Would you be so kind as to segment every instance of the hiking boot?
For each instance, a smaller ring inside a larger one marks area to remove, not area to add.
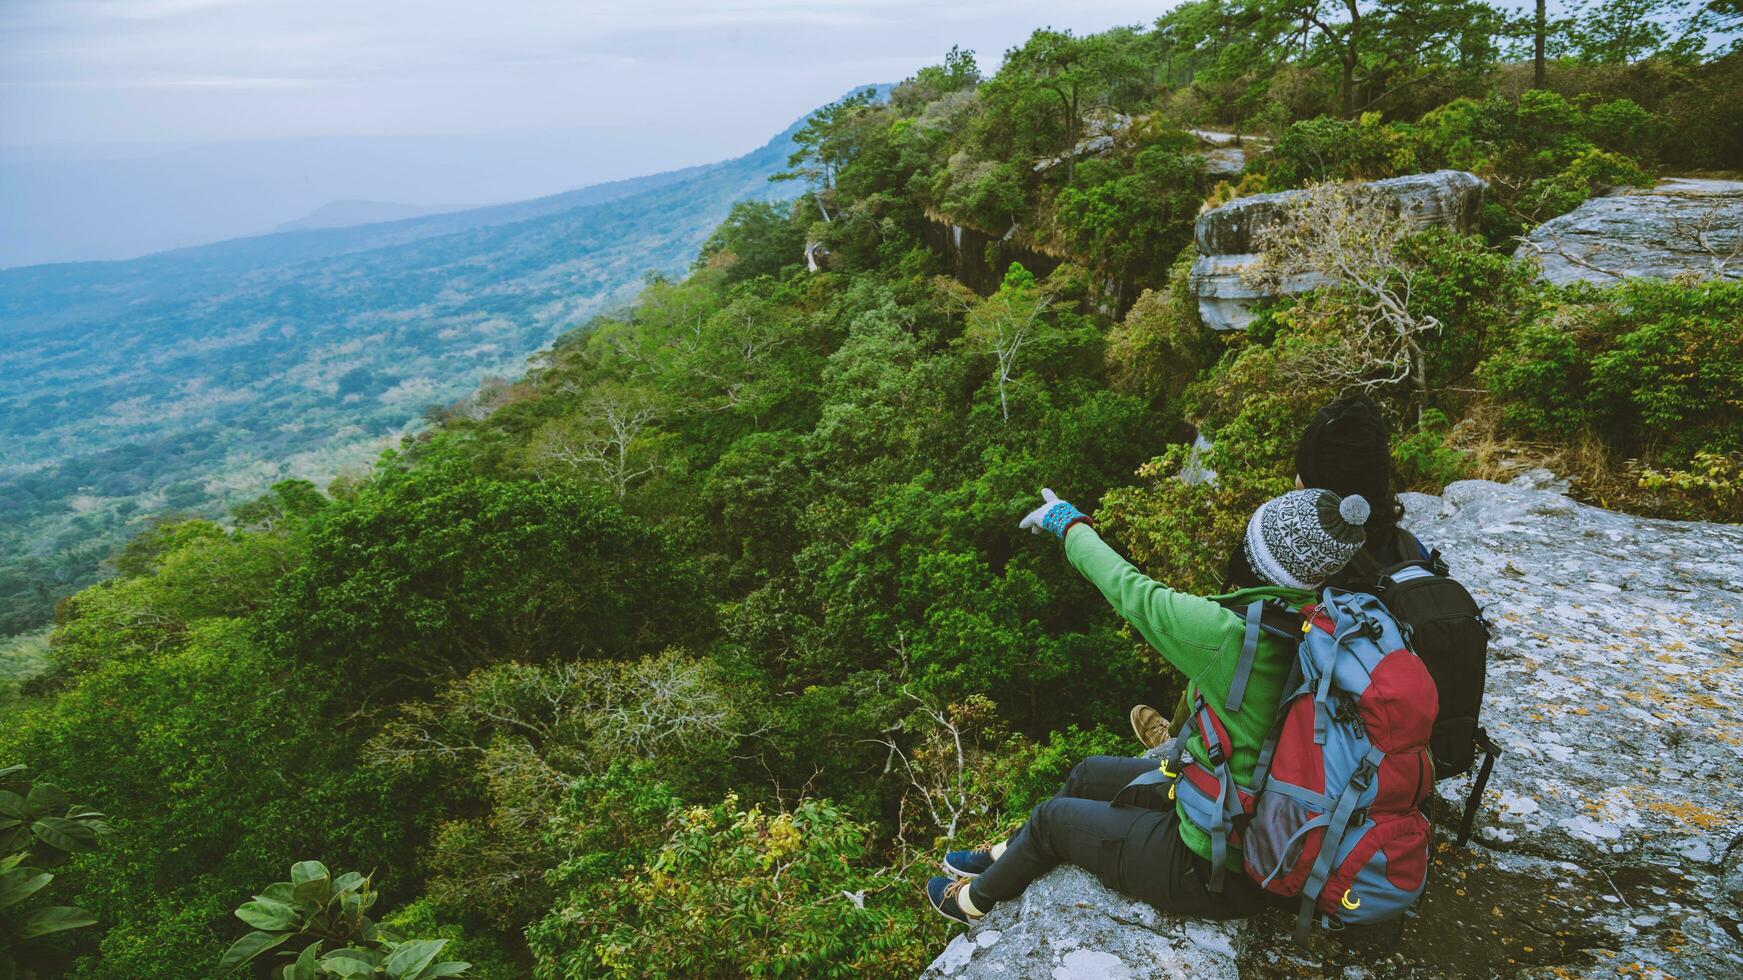
[[[969,911],[967,904],[967,890],[972,883],[972,878],[933,877],[928,881],[927,891],[930,904],[938,913],[963,925],[972,925],[985,914],[979,910]]]
[[[1170,724],[1168,719],[1152,707],[1140,704],[1132,708],[1129,717],[1136,737],[1146,749],[1153,749],[1168,741]]]
[[[942,863],[942,869],[952,878],[971,878],[983,873],[992,866],[996,859],[991,850],[958,850],[947,852]]]

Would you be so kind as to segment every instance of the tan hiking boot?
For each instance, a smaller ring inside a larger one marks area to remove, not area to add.
[[[1140,704],[1132,708],[1129,717],[1136,736],[1146,749],[1153,749],[1168,741],[1170,725],[1168,719],[1151,706]]]

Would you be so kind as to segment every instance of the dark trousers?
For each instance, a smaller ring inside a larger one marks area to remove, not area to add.
[[[1174,802],[1147,787],[1132,805],[1112,805],[1108,802],[1135,777],[1156,767],[1156,760],[1095,755],[1075,766],[1058,795],[1038,805],[993,866],[973,881],[969,898],[983,911],[998,901],[1016,899],[1031,882],[1061,863],[1072,863],[1096,875],[1108,887],[1146,902],[1165,912],[1214,919],[1246,917],[1269,903],[1266,893],[1240,870],[1227,871],[1220,894],[1209,891],[1210,863],[1187,848],[1180,836]]]

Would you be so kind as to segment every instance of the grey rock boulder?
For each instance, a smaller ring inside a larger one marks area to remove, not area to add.
[[[1254,253],[1260,232],[1284,218],[1290,206],[1308,192],[1294,190],[1240,198],[1200,215],[1195,225],[1195,243],[1199,254],[1193,266],[1190,279],[1205,324],[1219,330],[1242,329],[1252,320],[1251,305],[1268,295],[1243,281],[1240,272],[1258,260]],[[1405,217],[1419,228],[1444,227],[1466,234],[1476,228],[1485,183],[1475,175],[1461,171],[1444,170],[1377,181],[1364,185],[1393,199]],[[1279,294],[1300,293],[1323,283],[1311,277],[1299,277],[1284,284]]]
[[[1580,280],[1608,286],[1628,277],[1667,278],[1688,274],[1703,278],[1743,279],[1743,180],[1667,179],[1649,190],[1633,189],[1585,201],[1573,211],[1545,222],[1532,231],[1516,252],[1516,258],[1539,260],[1542,279],[1562,286]]]
[[[1443,227],[1469,233],[1476,228],[1485,181],[1464,171],[1443,170],[1374,181],[1363,186],[1394,198],[1404,216],[1421,228]],[[1292,190],[1239,198],[1200,215],[1194,229],[1195,244],[1202,256],[1253,253],[1256,236],[1262,229],[1282,219],[1293,202],[1309,193],[1304,190]]]
[[[1163,976],[1237,979],[1236,925],[1165,918],[1149,905],[1113,893],[1081,869],[1064,866],[1039,880],[1018,900],[998,905],[969,933],[957,936],[923,975],[927,978],[1045,978],[1049,980],[1119,980]]]
[[[1644,519],[1578,504],[1547,471],[1533,471],[1506,485],[1483,481],[1452,483],[1441,496],[1404,494],[1407,527],[1448,554],[1454,573],[1472,589],[1494,626],[1484,723],[1503,748],[1471,846],[1458,849],[1444,827],[1455,820],[1471,778],[1449,779],[1436,788],[1435,816],[1443,828],[1420,914],[1399,926],[1316,936],[1306,949],[1290,941],[1291,913],[1281,909],[1235,926],[1165,916],[1108,890],[1077,868],[1056,870],[952,943],[926,973],[928,977],[1314,976],[1389,977],[1644,975],[1692,978],[1743,976],[1743,634],[1743,526]]]

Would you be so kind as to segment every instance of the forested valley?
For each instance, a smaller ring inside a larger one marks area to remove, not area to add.
[[[1575,496],[1636,514],[1729,521],[1743,519],[1743,260],[1715,249],[1710,276],[1551,285],[1513,255],[1521,234],[1611,189],[1743,169],[1743,53],[1731,46],[1743,7],[1609,0],[1541,22],[1473,0],[1319,4],[1279,0],[1192,0],[1148,25],[1085,36],[1039,29],[990,73],[960,49],[893,88],[832,103],[799,130],[784,178],[806,188],[795,202],[738,204],[682,277],[654,277],[628,306],[573,326],[519,377],[458,402],[356,479],[282,482],[222,520],[159,521],[113,556],[115,575],[61,602],[43,670],[0,690],[0,854],[0,935],[12,935],[17,968],[82,978],[180,978],[285,965],[287,976],[530,976],[915,976],[951,935],[920,897],[940,844],[980,845],[1011,829],[1085,753],[1134,751],[1123,721],[1131,703],[1171,704],[1183,684],[1046,542],[1016,528],[1043,485],[1093,511],[1105,535],[1150,575],[1183,589],[1217,590],[1231,542],[1256,503],[1293,485],[1293,440],[1316,409],[1343,389],[1369,389],[1395,422],[1395,484],[1419,491],[1541,463],[1572,479]],[[1256,249],[1275,274],[1319,274],[1319,288],[1263,303],[1245,332],[1207,329],[1188,278],[1200,210],[1263,192],[1305,187],[1314,212]],[[1470,171],[1488,182],[1474,231],[1416,230],[1341,185],[1442,169]],[[1238,168],[1219,167],[1200,130],[1240,138]]]

